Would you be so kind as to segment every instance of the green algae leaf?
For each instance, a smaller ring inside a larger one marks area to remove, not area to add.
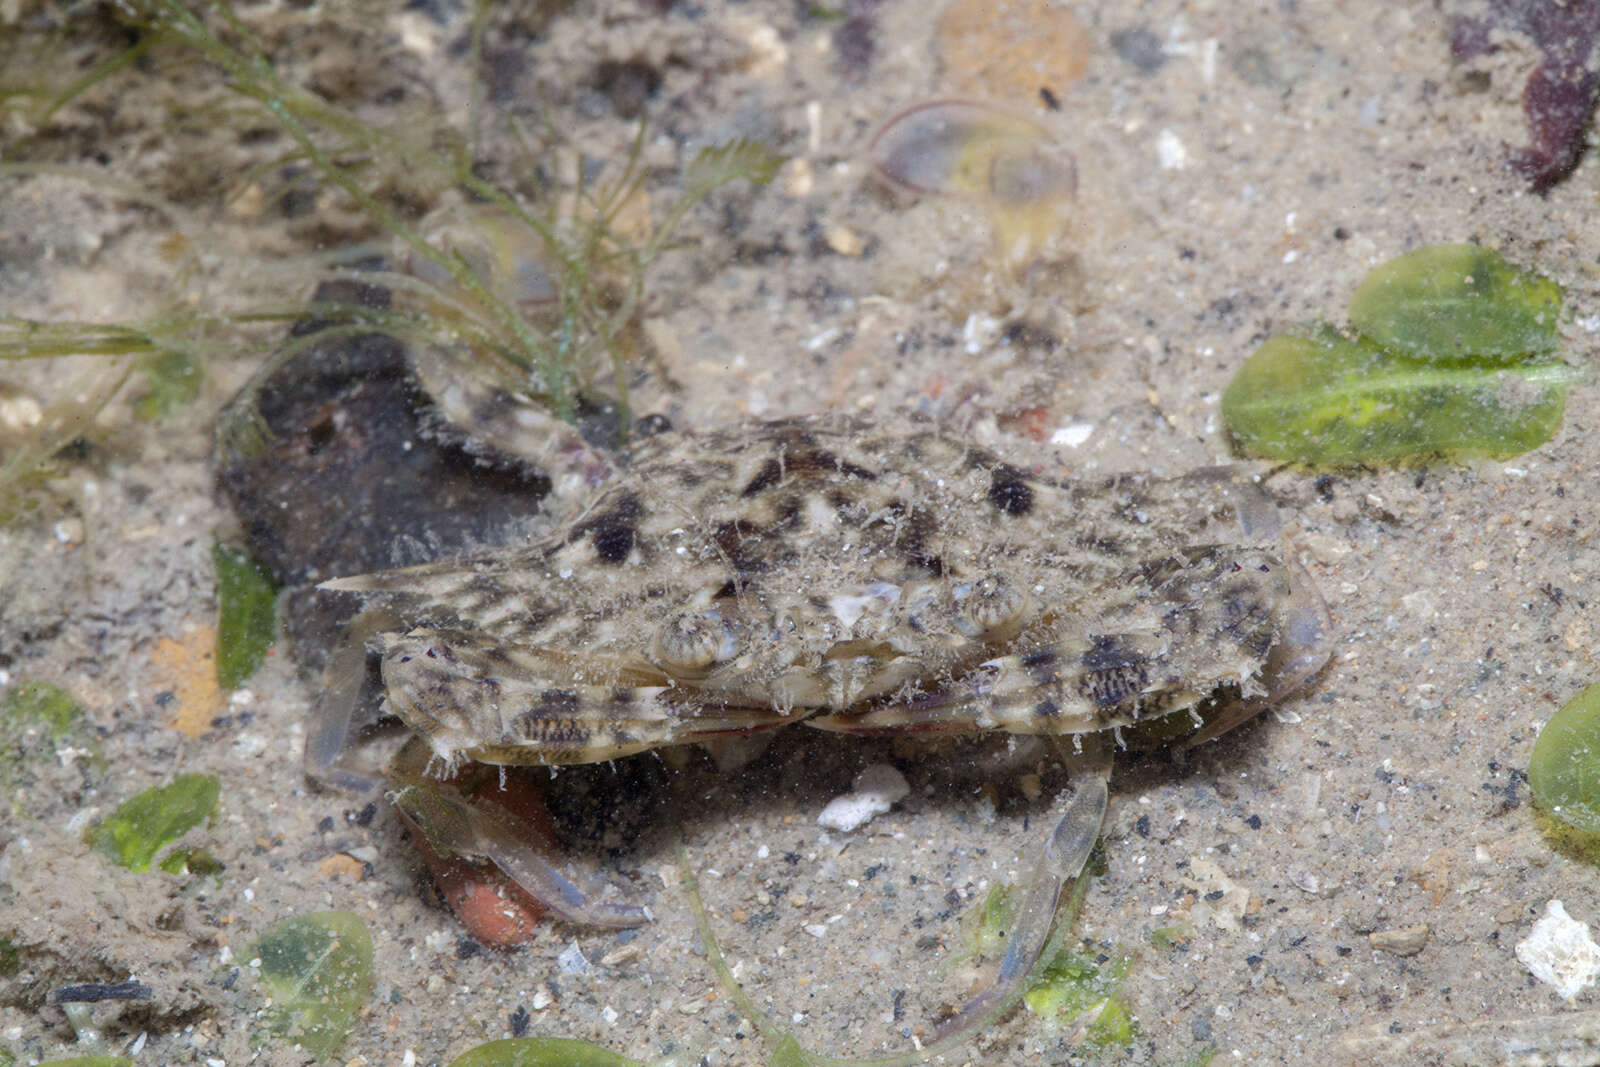
[[[216,806],[220,789],[218,779],[210,775],[189,774],[179,776],[169,785],[145,790],[122,803],[108,818],[92,827],[85,834],[85,841],[124,867],[137,872],[148,871],[157,853],[209,818]]]
[[[258,669],[275,637],[275,607],[276,587],[267,571],[246,552],[217,543],[212,553],[218,581],[219,613],[217,648],[217,672],[219,685],[227,689],[238,688]]]
[[[997,956],[1005,952],[1007,932],[1014,923],[1016,911],[1015,888],[1008,884],[997,884],[992,887],[978,906],[967,911],[960,919],[959,925],[962,947],[954,956],[953,963],[969,959]]]
[[[1535,742],[1528,769],[1529,784],[1539,805],[1557,819],[1590,833],[1600,833],[1600,682],[1590,686],[1558,710],[1541,730]]]
[[[1246,362],[1227,387],[1222,400],[1223,420],[1244,454],[1310,464],[1340,464],[1402,461],[1431,456],[1508,458],[1540,446],[1561,427],[1570,372],[1559,360],[1533,358],[1517,364],[1472,360],[1418,360],[1394,354],[1365,339],[1352,340],[1326,328],[1304,336],[1282,335],[1269,339]]]
[[[1457,244],[1427,247],[1386,262],[1370,272],[1356,290],[1350,303],[1349,318],[1355,329],[1385,349],[1426,360],[1472,358],[1482,364],[1513,363],[1526,354],[1551,352],[1557,345],[1556,331],[1564,293],[1557,283],[1508,263],[1494,251],[1473,245]]]
[[[259,975],[271,998],[265,1027],[273,1036],[296,1044],[323,1059],[331,1058],[346,1038],[372,987],[372,942],[364,922],[352,912],[329,911],[286,919],[269,929],[248,951],[251,961],[259,960]]]
[[[0,702],[0,794],[8,801],[13,813],[22,814],[24,791],[35,781],[40,766],[57,761],[66,749],[76,749],[80,755],[87,754],[89,766],[98,772],[104,764],[101,748],[81,705],[64,689],[48,682],[24,682],[13,687]]]
[[[1130,1044],[1133,1039],[1133,1020],[1117,993],[1132,969],[1133,957],[1119,952],[1102,963],[1073,950],[1070,932],[1058,926],[1030,974],[1022,1000],[1027,1009],[1047,1022],[1066,1022],[1093,1010],[1088,1033],[1090,1043],[1096,1047]],[[1015,920],[1016,904],[1014,886],[994,886],[979,905],[961,918],[962,951],[955,959],[996,954],[1004,949],[1007,935]]]
[[[174,849],[158,863],[159,869],[166,873],[178,875],[186,874],[209,875],[220,875],[226,868],[210,851],[203,849]]]
[[[793,1035],[786,1033],[777,1043],[766,1067],[813,1067],[815,1061],[804,1049]]]
[[[769,183],[788,159],[759,142],[736,137],[724,144],[702,148],[689,163],[683,182],[686,199],[699,199],[724,184],[743,178],[758,186]]]
[[[1029,1010],[1046,1020],[1067,1021],[1091,1008],[1095,1008],[1097,1020],[1105,1019],[1108,1039],[1126,1043],[1118,1036],[1126,1027],[1116,1021],[1119,1017],[1126,1020],[1127,1012],[1115,995],[1132,968],[1132,956],[1118,953],[1103,964],[1063,946],[1059,946],[1031,978],[1031,987],[1022,999]]]
[[[1187,939],[1188,934],[1186,928],[1179,926],[1173,926],[1153,929],[1148,936],[1151,945],[1160,949],[1171,949],[1177,947]]]
[[[574,1039],[540,1037],[497,1040],[474,1048],[451,1062],[449,1067],[638,1067],[640,1063],[590,1043]]]
[[[203,375],[200,363],[187,353],[174,350],[165,350],[145,358],[141,368],[149,388],[133,402],[135,414],[146,421],[155,421],[170,418],[198,398]]]
[[[1103,1048],[1114,1046],[1124,1047],[1133,1045],[1137,1035],[1136,1020],[1127,1006],[1120,997],[1114,995],[1104,1000],[1088,1028],[1087,1038],[1090,1047]]]
[[[58,686],[43,682],[30,682],[19,685],[9,693],[0,709],[0,717],[4,718],[7,728],[24,728],[35,723],[45,728],[53,741],[59,741],[65,738],[83,714],[83,710],[70,693]]]

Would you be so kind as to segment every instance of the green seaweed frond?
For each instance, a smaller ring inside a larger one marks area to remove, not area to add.
[[[642,123],[631,150],[610,180],[589,188],[579,172],[571,211],[560,212],[553,201],[528,204],[473,172],[470,152],[446,150],[359,119],[281,78],[244,22],[228,4],[211,2],[196,11],[172,0],[141,0],[133,5],[136,22],[164,40],[192,51],[225,71],[232,91],[255,104],[291,138],[297,157],[310,164],[322,180],[340,190],[435,278],[452,310],[412,312],[412,332],[466,344],[489,359],[507,362],[524,376],[523,390],[564,420],[575,420],[581,398],[593,392],[598,372],[609,371],[610,402],[625,426],[628,413],[625,333],[645,309],[645,271],[667,247],[688,211],[726,183],[742,179],[761,184],[770,181],[783,160],[761,144],[740,140],[702,151],[686,168],[681,192],[646,239],[636,240],[620,223],[642,189],[646,175],[641,160],[645,129]],[[503,213],[482,224],[487,230],[516,226],[526,233],[513,236],[547,256],[554,297],[547,310],[527,311],[474,262],[433,240],[382,193],[381,177],[398,171],[425,174],[438,189],[451,189]],[[474,16],[473,47],[480,51],[488,7],[480,3]],[[474,128],[462,144],[477,140]]]
[[[139,322],[104,325],[0,317],[0,362],[80,355],[108,357],[50,405],[28,441],[6,443],[0,463],[0,522],[13,516],[61,448],[88,434],[98,413],[135,376],[148,383],[134,410],[145,418],[165,418],[197,397],[205,367],[216,354],[267,346],[240,340],[239,330],[317,316],[323,325],[318,344],[348,333],[387,331],[419,350],[442,345],[462,350],[492,385],[516,390],[570,422],[583,410],[612,410],[623,436],[629,423],[629,362],[643,343],[636,329],[651,303],[645,276],[694,206],[731,181],[769,182],[784,160],[760,144],[739,140],[701,150],[685,168],[677,196],[650,217],[642,122],[626,158],[608,163],[596,181],[581,164],[565,192],[546,181],[518,195],[473,172],[478,130],[452,131],[441,115],[377,125],[291,83],[276,69],[258,32],[227,2],[186,5],[175,0],[130,0],[116,8],[123,27],[137,34],[131,46],[110,48],[86,73],[50,80],[42,73],[0,77],[0,103],[31,133],[3,150],[0,179],[61,175],[154,212],[175,230],[167,309]],[[229,287],[200,266],[200,249],[218,259],[217,203],[184,206],[106,171],[45,161],[43,134],[69,103],[127,73],[140,60],[173,78],[207,67],[225,75],[216,90],[172,95],[167,130],[278,128],[290,143],[273,158],[255,161],[231,187],[256,190],[264,202],[334,189],[402,250],[395,269],[357,273],[347,261],[384,251],[370,246],[274,263],[222,256],[233,274],[251,273],[253,286]],[[354,276],[397,294],[391,309],[287,301],[263,307],[249,296],[277,277],[285,292],[303,291],[307,281]],[[453,198],[473,205],[462,226],[503,255],[475,258],[439,238],[418,215],[432,203]],[[563,139],[550,129],[524,146],[531,174],[549,174],[548,157]],[[527,301],[515,288],[517,269],[532,259],[551,292]],[[262,443],[266,431],[245,414],[220,429],[222,437]],[[494,5],[478,0],[473,13],[474,54],[479,55]],[[264,375],[310,343],[301,337],[280,346]],[[63,30],[56,50],[72,47]],[[77,72],[82,62],[57,66]]]

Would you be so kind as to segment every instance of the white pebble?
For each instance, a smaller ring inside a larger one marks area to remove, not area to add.
[[[891,764],[875,764],[864,769],[856,778],[851,792],[834,798],[818,816],[817,823],[826,829],[848,832],[857,829],[877,815],[888,812],[894,804],[905,797],[909,791],[909,785],[903,775]]]
[[[1188,164],[1188,154],[1185,146],[1178,136],[1169,129],[1163,129],[1158,132],[1157,143],[1157,153],[1159,166],[1163,170],[1183,170]]]
[[[1547,904],[1546,913],[1534,926],[1528,938],[1518,943],[1515,948],[1516,955],[1537,979],[1553,986],[1559,995],[1569,1000],[1595,981],[1600,971],[1600,947],[1590,938],[1588,924],[1574,921],[1566,912],[1561,901],[1552,898]]]
[[[991,315],[976,313],[969,314],[963,326],[963,343],[965,352],[969,355],[979,355],[996,341],[1004,324],[1001,320]]]
[[[1095,429],[1094,425],[1089,423],[1076,422],[1057,428],[1052,434],[1050,444],[1060,446],[1079,447],[1087,441]]]

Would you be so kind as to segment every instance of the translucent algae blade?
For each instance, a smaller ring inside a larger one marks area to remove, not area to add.
[[[575,1039],[542,1037],[506,1039],[490,1042],[470,1050],[451,1062],[450,1067],[640,1067],[639,1061],[632,1060],[593,1044]]]
[[[1009,191],[1014,198],[1021,161],[1050,143],[1049,130],[1033,120],[978,101],[936,100],[913,106],[890,119],[873,137],[868,153],[877,172],[889,182],[922,194],[982,198]],[[1049,184],[1075,186],[1075,172]],[[1036,176],[1024,184],[1038,185]]]
[[[1393,352],[1429,360],[1470,358],[1484,365],[1519,362],[1527,354],[1551,352],[1557,345],[1557,326],[1564,294],[1559,284],[1512,265],[1492,250],[1469,244],[1429,246],[1388,261],[1371,271],[1357,288],[1350,303],[1350,322],[1361,334]]]
[[[1274,336],[1252,355],[1225,390],[1222,403],[1224,421],[1244,454],[1310,464],[1341,464],[1403,461],[1434,456],[1507,458],[1537,448],[1561,427],[1570,372],[1560,361],[1545,358],[1518,363],[1472,360],[1430,361],[1400,357],[1365,339],[1350,340],[1329,329],[1306,336]]]
[[[213,546],[213,561],[217,573],[219,604],[217,655],[218,684],[227,689],[239,688],[254,672],[264,659],[275,638],[275,607],[276,587],[264,568],[246,552],[219,543]]]
[[[1530,786],[1540,806],[1562,821],[1590,833],[1600,833],[1600,684],[1596,682],[1566,704],[1542,728],[1533,748],[1528,770]]]
[[[351,912],[329,911],[291,918],[275,925],[250,947],[248,958],[259,960],[260,983],[271,998],[267,1027],[272,1033],[325,1059],[332,1057],[347,1036],[372,986],[372,941],[363,921]]]
[[[219,779],[208,775],[188,774],[178,776],[171,784],[141,792],[123,803],[106,819],[92,827],[85,835],[85,841],[123,866],[137,872],[148,871],[157,853],[209,818],[215,809],[220,791]]]
[[[987,209],[998,247],[1012,265],[1020,264],[1064,231],[1077,188],[1076,161],[1046,127],[1028,117],[979,101],[933,100],[909,108],[890,119],[873,138],[868,153],[876,173],[889,183],[921,194],[977,201]]]

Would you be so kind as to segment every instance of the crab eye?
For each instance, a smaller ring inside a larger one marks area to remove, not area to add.
[[[959,599],[958,616],[958,628],[967,635],[991,640],[1007,638],[1017,629],[1031,606],[1031,598],[1028,589],[1001,575],[991,574],[955,593]]]
[[[658,665],[668,672],[679,676],[693,676],[702,674],[716,663],[732,658],[737,649],[737,642],[731,627],[718,610],[704,612],[681,612],[670,617],[662,624],[655,638],[654,657]]]

